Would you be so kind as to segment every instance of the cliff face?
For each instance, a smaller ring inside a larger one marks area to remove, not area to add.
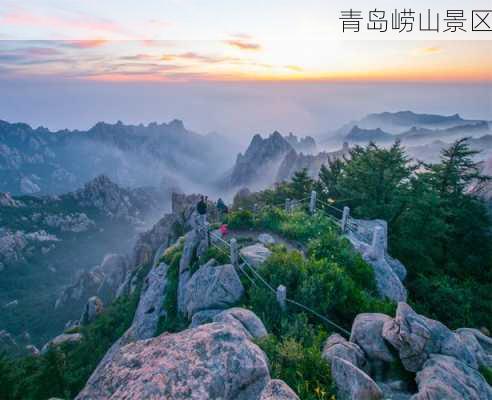
[[[314,155],[299,153],[293,150],[288,153],[283,160],[278,169],[278,172],[276,176],[276,182],[287,181],[291,179],[295,173],[305,168],[307,169],[310,176],[314,178],[317,178],[322,165],[334,160],[349,155],[349,149],[346,144],[342,149],[331,152],[321,152],[316,155]]]
[[[293,150],[292,146],[285,140],[279,132],[275,132],[264,140],[259,134],[254,136],[248,148],[244,154],[239,154],[229,180],[228,187],[252,186],[256,188],[273,183],[276,171],[283,157],[289,152]]]

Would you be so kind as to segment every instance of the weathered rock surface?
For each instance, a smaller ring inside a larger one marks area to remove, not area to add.
[[[96,296],[92,296],[88,301],[82,313],[80,320],[80,325],[86,325],[93,321],[99,315],[103,312],[104,308],[103,302]]]
[[[96,372],[76,399],[80,400],[107,399],[150,399],[154,398],[181,399],[201,399],[246,400],[260,398],[261,393],[270,380],[267,360],[265,354],[240,330],[230,325],[218,323],[212,323],[175,334],[163,334],[153,339],[135,342],[119,349],[113,355],[112,360]]]
[[[370,360],[378,360],[386,362],[393,362],[395,359],[388,345],[383,338],[383,328],[386,323],[391,323],[392,319],[388,316],[384,314],[374,313],[366,313],[357,315],[352,326],[350,341],[357,344],[365,353]]]
[[[166,264],[162,263],[152,268],[146,278],[143,285],[138,305],[131,325],[123,335],[110,347],[89,379],[87,385],[89,385],[95,380],[97,380],[101,372],[114,358],[121,348],[128,344],[139,340],[148,339],[154,336],[157,330],[159,319],[161,316],[165,316],[165,310],[163,310],[163,300],[166,295],[167,281],[166,277],[168,269]]]
[[[365,371],[367,370],[367,361],[364,352],[357,344],[348,341],[339,334],[332,334],[325,342],[322,353],[322,357],[331,364],[334,357],[338,357]]]
[[[296,394],[286,383],[281,380],[273,379],[267,385],[261,393],[260,400],[299,400],[299,398]]]
[[[275,240],[272,235],[271,235],[267,233],[263,233],[258,236],[258,241],[262,244],[266,246],[275,244]]]
[[[231,308],[221,312],[213,317],[214,322],[230,323],[245,331],[246,334],[254,339],[259,339],[269,335],[262,321],[251,311],[243,308],[235,307],[236,308]]]
[[[213,322],[213,318],[218,314],[219,314],[225,310],[219,309],[212,309],[210,310],[205,310],[197,312],[194,314],[191,320],[190,328],[195,328],[199,326],[204,324]]]
[[[387,320],[384,324],[383,331],[383,337],[399,351],[399,356],[404,366],[408,371],[415,372],[420,371],[431,354],[439,354],[451,356],[456,358],[472,368],[477,369],[478,365],[477,359],[474,353],[464,344],[459,335],[453,332],[440,322],[430,319],[418,314],[407,303],[399,303],[397,309],[396,318]]]
[[[200,238],[196,230],[193,229],[186,234],[184,246],[182,255],[180,260],[179,269],[178,296],[178,309],[180,313],[186,313],[186,298],[187,286],[189,281],[191,277],[191,263],[196,252],[198,246],[200,242]]]
[[[338,389],[338,398],[342,400],[378,400],[383,398],[383,393],[376,383],[372,380],[370,376],[349,362],[338,357],[333,357],[331,365],[332,377]]]
[[[240,253],[248,263],[252,266],[256,268],[263,263],[271,256],[272,252],[262,244],[258,243],[250,246],[245,247],[240,250]]]
[[[469,328],[463,328],[456,330],[456,332],[461,340],[470,351],[475,354],[478,362],[479,366],[483,366],[487,367],[492,368],[492,338],[483,334],[483,333],[478,330]]]
[[[410,399],[415,400],[461,400],[465,399],[476,400],[488,400],[492,399],[492,389],[478,371],[462,362],[454,357],[442,355],[431,355],[424,364],[422,370],[417,373],[416,380],[420,391]]]
[[[47,343],[44,345],[41,351],[42,353],[46,353],[50,348],[55,348],[64,344],[75,343],[80,342],[83,338],[83,336],[79,333],[75,333],[71,334],[62,334],[52,339]]]
[[[383,220],[365,220],[353,219],[352,222],[357,226],[346,235],[358,253],[360,253],[366,262],[373,268],[378,291],[381,297],[387,298],[395,302],[406,301],[407,297],[407,291],[402,282],[406,276],[406,269],[401,262],[391,257],[387,252],[387,223]],[[380,240],[373,244],[373,236],[375,229],[382,229]],[[367,244],[372,242],[372,245]]]
[[[244,292],[244,289],[237,273],[231,264],[219,266],[203,266],[189,279],[184,292],[184,303],[186,312],[190,317],[199,311],[210,309],[225,309],[233,306],[239,301]]]
[[[166,294],[167,282],[166,276],[169,267],[164,263],[160,263],[152,268],[144,281],[140,298],[133,320],[132,325],[129,330],[133,340],[139,340],[153,337],[157,329],[158,322],[160,317],[165,315],[165,310],[163,310],[163,302]]]

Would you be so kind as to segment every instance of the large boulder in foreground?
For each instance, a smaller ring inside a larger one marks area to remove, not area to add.
[[[467,347],[458,334],[454,333],[439,321],[433,320],[418,314],[407,303],[399,303],[397,309],[396,315],[394,319],[390,319],[384,323],[383,332],[383,337],[397,349],[403,365],[408,371],[415,372],[420,371],[431,354],[438,354],[452,356],[474,369],[478,369],[478,363],[477,358],[473,351]]]
[[[131,343],[119,349],[113,356],[112,361],[99,370],[97,376],[93,376],[90,381],[78,396],[76,400],[112,399],[171,399],[175,400],[186,399],[204,399],[241,400],[258,399],[270,380],[267,358],[261,349],[249,340],[243,331],[227,324],[212,323],[175,334],[163,334],[155,338]]]
[[[420,391],[410,399],[413,400],[461,400],[465,399],[476,400],[488,400],[492,399],[492,389],[478,371],[468,366],[464,363],[453,357],[441,355],[431,355],[425,363],[422,370],[417,373],[416,380]]]
[[[196,272],[192,276],[187,283],[184,295],[184,304],[188,316],[192,316],[199,311],[211,309],[226,309],[236,304],[240,299],[244,292],[244,288],[237,273],[231,264],[219,266],[203,266]]]
[[[364,313],[358,315],[353,322],[350,341],[357,344],[365,353],[369,359],[387,362],[391,362],[395,360],[395,358],[383,337],[383,329],[384,325],[393,321],[390,317],[384,314],[376,313]]]
[[[332,377],[338,389],[338,399],[345,400],[378,400],[383,399],[383,393],[376,383],[372,380],[370,376],[349,362],[338,357],[333,357],[331,367]]]

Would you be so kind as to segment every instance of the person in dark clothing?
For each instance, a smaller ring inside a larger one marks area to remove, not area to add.
[[[223,215],[228,213],[228,208],[227,206],[221,198],[219,198],[217,202],[217,208],[219,212]]]
[[[200,200],[197,204],[196,208],[198,213],[201,215],[206,215],[207,211],[207,205],[204,196],[201,196]]]

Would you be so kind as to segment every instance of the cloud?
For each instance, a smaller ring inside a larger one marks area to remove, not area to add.
[[[237,48],[241,50],[253,51],[257,51],[261,50],[261,45],[257,43],[250,41],[238,39],[232,39],[224,42],[230,46]]]
[[[303,68],[295,65],[286,65],[285,68],[292,71],[297,72],[302,72],[303,70]]]
[[[49,62],[53,62],[53,57],[62,55],[63,53],[55,48],[47,47],[27,47],[21,48],[13,49],[9,51],[0,51],[0,62],[20,65],[37,64],[45,63]]]
[[[443,49],[439,47],[433,46],[431,47],[429,47],[419,48],[413,51],[414,54],[419,55],[430,55],[440,53],[444,50]]]
[[[44,15],[31,12],[20,7],[16,7],[3,15],[0,19],[0,25],[10,25],[22,27],[25,26],[32,28],[47,28],[51,29],[56,28],[60,30],[60,36],[66,31],[70,32],[79,31],[78,34],[82,31],[85,36],[107,36],[115,39],[130,38],[131,36],[126,29],[112,21],[100,18],[95,18],[91,16],[82,14],[74,15]],[[79,42],[93,42],[90,40],[85,40]]]
[[[161,57],[161,61],[173,61],[177,60],[192,61],[202,63],[233,63],[238,61],[237,58],[208,55],[201,54],[194,52],[184,52],[186,53],[172,54],[166,54]]]
[[[70,41],[66,41],[62,43],[62,46],[79,49],[90,49],[100,47],[108,43],[108,40],[100,39],[96,39],[92,40],[82,40]]]

